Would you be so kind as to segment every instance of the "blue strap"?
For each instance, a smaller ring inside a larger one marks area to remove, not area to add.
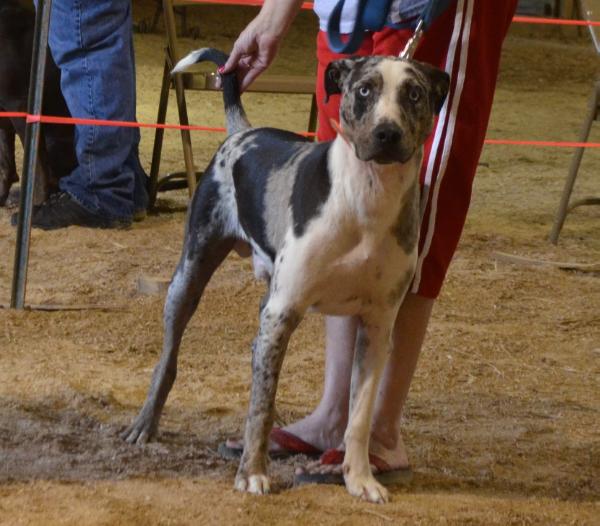
[[[330,48],[337,53],[350,54],[356,52],[362,43],[365,31],[380,31],[386,24],[396,29],[413,28],[422,20],[424,29],[428,29],[431,24],[449,5],[452,0],[429,0],[421,15],[409,21],[396,24],[387,24],[389,13],[393,0],[358,0],[355,24],[349,35],[349,40],[344,43],[341,38],[340,28],[341,18],[345,0],[339,0],[335,6],[328,21],[327,31]]]
[[[340,32],[341,18],[345,0],[339,0],[335,6],[329,18],[328,22],[327,31],[330,48],[335,52],[349,54],[355,52],[360,46],[363,40],[365,28],[363,24],[362,12],[363,14],[368,0],[358,0],[357,13],[354,27],[350,33],[349,40],[345,43],[342,41]]]
[[[424,31],[428,29],[433,21],[438,17],[447,9],[449,5],[452,0],[430,0],[423,13],[421,17],[423,21],[424,27]]]

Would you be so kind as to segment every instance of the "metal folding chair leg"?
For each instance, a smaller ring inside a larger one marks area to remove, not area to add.
[[[150,173],[149,192],[149,208],[152,209],[155,203],[158,189],[158,177],[160,169],[164,132],[164,128],[157,128],[155,133]],[[170,82],[171,84],[169,63],[165,60],[157,119],[157,123],[164,124],[166,121]]]
[[[585,149],[583,148],[576,148],[573,156],[568,174],[566,179],[561,198],[552,229],[549,238],[551,243],[557,244],[559,236],[565,221],[568,212],[577,206],[585,204],[596,204],[596,199],[594,198],[578,201],[569,206],[571,196]],[[592,94],[587,115],[579,137],[579,142],[587,142],[591,129],[593,123],[598,117],[600,101],[600,81],[595,84]]]
[[[35,170],[39,152],[41,122],[26,123],[26,131],[23,166],[17,228],[11,299],[11,308],[24,309],[25,300],[27,275],[28,267],[35,178]],[[39,0],[37,7],[33,47],[33,53],[29,87],[27,112],[32,115],[40,115],[42,111],[42,105],[47,57],[48,38],[52,0]]]
[[[318,110],[316,96],[314,93],[312,96],[311,105],[308,124],[308,132],[315,133],[317,128]],[[316,138],[312,139],[316,141]]]

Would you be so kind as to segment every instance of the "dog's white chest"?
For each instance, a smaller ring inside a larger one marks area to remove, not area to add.
[[[312,307],[322,313],[333,315],[355,315],[374,305],[386,302],[389,295],[400,275],[408,271],[413,264],[412,257],[408,257],[398,246],[392,236],[377,240],[366,236],[348,252],[332,260],[320,273],[320,277],[314,285]]]
[[[355,315],[370,309],[388,309],[397,304],[394,292],[411,277],[416,261],[416,246],[413,238],[409,249],[398,229],[399,222],[415,226],[418,222],[416,202],[418,195],[414,192],[418,170],[417,163],[400,167],[381,168],[377,173],[367,166],[341,157],[340,144],[334,144],[330,197],[300,236],[295,234],[293,225],[289,225],[281,248],[272,263],[253,242],[255,273],[262,276],[272,275],[271,294],[286,305],[296,305],[299,310],[309,308],[331,315]]]

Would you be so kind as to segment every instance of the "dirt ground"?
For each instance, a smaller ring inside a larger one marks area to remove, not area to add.
[[[546,242],[572,152],[566,149],[487,146],[483,152],[466,230],[437,305],[404,418],[404,435],[416,476],[411,486],[392,488],[390,504],[374,506],[350,498],[342,487],[291,487],[293,467],[306,459],[272,462],[276,494],[258,499],[232,490],[236,464],[219,459],[215,449],[222,439],[242,432],[250,380],[250,343],[257,326],[257,307],[263,286],[254,281],[250,262],[231,255],[214,277],[183,341],[178,379],[166,406],[158,441],[142,448],[125,445],[117,436],[141,406],[160,349],[162,297],[137,294],[138,276],[170,277],[181,247],[186,200],[184,192],[161,194],[158,212],[127,231],[92,231],[79,228],[33,234],[28,294],[30,304],[103,305],[105,310],[49,312],[0,310],[0,524],[515,524],[600,524],[600,274],[496,263],[494,251],[554,261],[600,262],[600,207],[579,208],[569,216],[557,248]],[[488,137],[497,138],[576,140],[598,64],[589,41],[574,34],[514,27],[507,41]],[[293,337],[280,382],[277,406],[284,422],[307,414],[320,398],[324,356],[322,318],[310,314]],[[162,34],[136,35],[140,121],[155,120],[161,72]],[[252,122],[300,130],[306,128],[308,98],[248,94],[244,100]],[[202,8],[199,41],[184,40],[185,50],[209,43],[225,49],[254,11],[236,8]],[[296,22],[273,70],[308,74],[313,71],[315,19],[306,12]],[[15,233],[8,223],[9,212],[0,208],[0,304],[9,302]],[[190,93],[192,123],[221,126],[223,118],[219,94]],[[586,153],[575,195],[599,195],[600,159],[596,150]],[[178,132],[168,132],[161,171],[180,170],[182,159]],[[194,141],[197,163],[202,168],[223,136],[196,132]],[[149,169],[153,132],[143,131],[141,156]],[[136,20],[149,16],[151,5],[137,5]],[[177,122],[173,105],[168,120]]]

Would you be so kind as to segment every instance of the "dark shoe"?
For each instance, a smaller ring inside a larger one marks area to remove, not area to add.
[[[133,221],[136,222],[140,222],[144,220],[147,216],[147,210],[143,208],[139,209],[134,210]]]
[[[67,192],[60,192],[52,195],[46,202],[41,205],[34,207],[32,221],[32,227],[47,230],[51,230],[63,228],[74,225],[92,228],[126,228],[131,226],[131,219],[122,219],[108,218],[94,214],[79,204]],[[11,218],[11,224],[16,227],[18,220],[18,214],[14,213]]]

